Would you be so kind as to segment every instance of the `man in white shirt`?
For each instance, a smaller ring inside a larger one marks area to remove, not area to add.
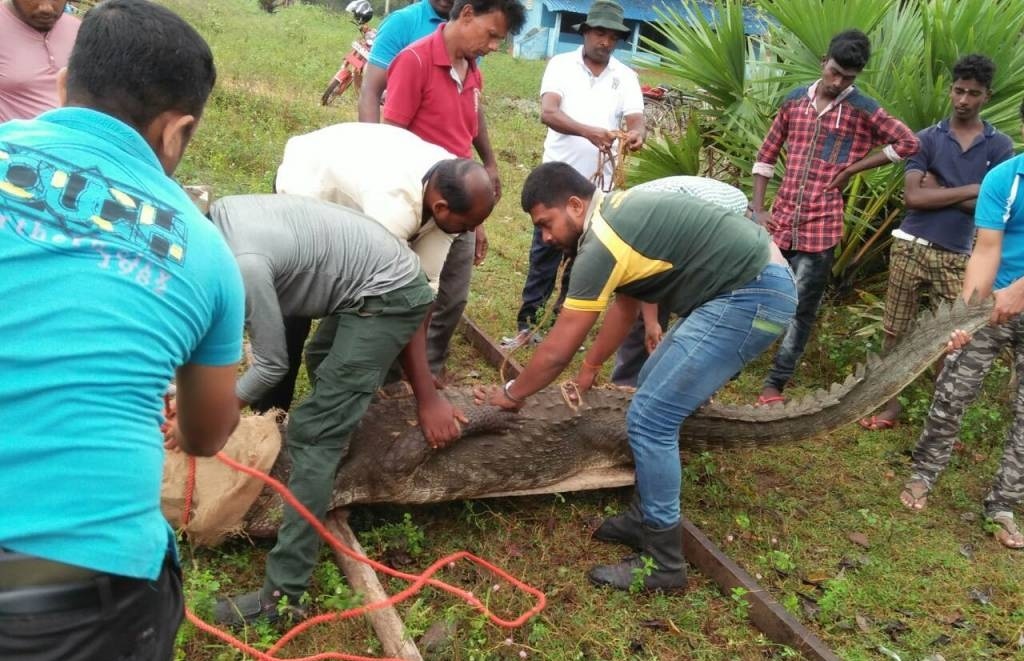
[[[609,157],[599,173],[599,153],[617,154],[617,134],[624,118],[626,124],[625,139],[630,150],[642,148],[646,134],[643,111],[643,98],[637,74],[612,55],[619,40],[630,33],[623,21],[623,8],[612,0],[596,0],[583,23],[576,26],[583,36],[583,46],[574,51],[555,56],[548,63],[541,84],[541,120],[549,129],[544,145],[543,162],[563,161],[585,177],[594,181],[603,190],[611,189],[613,162]],[[517,334],[502,339],[504,348],[513,348],[523,345],[537,321],[537,314],[553,291],[562,254],[559,249],[545,245],[535,228],[529,259],[529,269],[517,318]],[[563,277],[563,285],[569,280],[567,267]]]
[[[484,167],[471,159],[461,159],[399,127],[381,124],[342,123],[289,139],[275,182],[275,192],[307,196],[353,208],[374,219],[398,238],[407,242],[417,256],[430,285],[436,294],[441,271],[454,238],[463,232],[474,230],[489,216],[496,202],[493,185]],[[303,345],[309,330],[309,319],[286,319],[290,368],[288,377],[263,400],[254,404],[254,409],[287,408],[290,403]],[[445,354],[444,347],[430,347],[428,339],[428,359]],[[431,370],[436,374],[441,367],[431,362]]]

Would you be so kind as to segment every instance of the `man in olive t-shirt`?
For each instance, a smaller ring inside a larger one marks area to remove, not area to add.
[[[637,569],[644,573],[644,589],[678,591],[687,587],[682,551],[679,501],[681,474],[677,435],[684,420],[742,367],[768,347],[787,326],[796,308],[796,291],[792,273],[764,230],[743,216],[683,194],[636,191],[602,193],[566,163],[552,162],[536,168],[523,184],[522,205],[547,244],[577,252],[566,300],[557,322],[522,373],[502,387],[478,388],[477,400],[510,410],[519,410],[526,398],[554,381],[570,361],[603,310],[609,308],[599,334],[584,359],[584,367],[602,364],[620,345],[637,316],[640,303],[657,303],[684,317],[671,328],[643,368],[627,416],[627,432],[636,467],[637,498],[629,511],[605,521],[594,534],[598,540],[624,543],[642,552],[618,564],[594,567],[588,575],[594,583],[629,590]],[[583,392],[594,380],[582,371],[576,382]]]

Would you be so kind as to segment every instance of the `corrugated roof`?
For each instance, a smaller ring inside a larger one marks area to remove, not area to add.
[[[663,3],[638,0],[618,0],[623,7],[625,18],[633,20],[649,21],[657,19],[657,15],[654,10],[654,6]],[[586,14],[594,0],[543,0],[545,6],[552,11],[565,11]]]
[[[625,18],[631,20],[651,22],[659,19],[658,10],[664,11],[668,8],[672,8],[679,14],[685,16],[685,12],[682,8],[682,3],[677,0],[616,0],[622,5]],[[551,11],[556,12],[565,11],[586,14],[594,0],[543,0],[543,4]],[[764,22],[756,10],[750,7],[743,7],[745,30],[748,34],[764,32],[765,27]],[[696,4],[709,21],[714,21],[718,13],[710,3],[700,2]]]

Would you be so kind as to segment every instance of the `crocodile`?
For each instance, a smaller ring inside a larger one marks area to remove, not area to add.
[[[633,483],[633,468],[625,427],[625,413],[632,395],[623,389],[597,388],[587,392],[578,406],[570,406],[558,386],[551,386],[531,397],[518,414],[474,404],[471,387],[448,389],[447,396],[468,415],[461,440],[442,450],[432,450],[424,442],[416,425],[415,404],[411,398],[382,399],[374,403],[352,436],[348,453],[336,477],[333,508],[365,503],[394,503],[417,504],[465,499],[558,492],[629,485]],[[776,445],[823,435],[868,415],[902,390],[944,354],[951,329],[960,328],[972,334],[988,322],[992,308],[992,299],[968,303],[959,300],[922,313],[913,329],[883,358],[871,354],[842,382],[787,403],[761,406],[709,403],[690,416],[680,428],[681,449],[726,448]],[[266,489],[249,513],[245,526],[251,535],[272,534],[279,518],[280,498]],[[283,451],[273,474],[283,479],[288,473],[287,454]]]

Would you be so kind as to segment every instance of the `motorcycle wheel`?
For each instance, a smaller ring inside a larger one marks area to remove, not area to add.
[[[324,106],[328,106],[352,84],[352,73],[346,68],[339,78],[333,78],[322,95],[320,103]]]

